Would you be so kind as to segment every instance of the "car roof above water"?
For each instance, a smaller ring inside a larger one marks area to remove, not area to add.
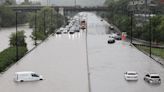
[[[34,73],[36,72],[28,71],[24,71],[22,72],[16,72],[16,74],[27,74]]]

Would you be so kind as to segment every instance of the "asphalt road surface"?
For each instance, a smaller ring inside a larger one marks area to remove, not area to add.
[[[66,34],[53,36],[43,43],[17,63],[7,70],[4,74],[0,75],[0,91],[3,92],[89,92],[89,84],[87,67],[86,48],[86,37],[85,32],[81,32],[73,35]],[[107,44],[108,37],[107,33],[108,29],[108,24],[104,21],[100,21],[101,19],[92,13],[79,13],[86,16],[88,21],[88,33],[87,37],[88,49],[88,58],[90,74],[91,92],[163,92],[164,88],[164,71],[163,67],[158,64],[142,53],[135,48],[130,46],[128,42],[122,41],[118,41],[114,44]],[[38,73],[42,75],[46,79],[42,81],[29,82],[17,83],[13,81],[14,73],[20,71],[33,71]],[[161,74],[162,81],[161,85],[150,85],[143,80],[144,75],[149,72],[153,72]],[[124,76],[124,72],[131,70],[139,72],[139,80],[136,82],[129,82],[125,81]]]

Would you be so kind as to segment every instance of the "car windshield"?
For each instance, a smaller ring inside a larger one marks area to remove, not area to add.
[[[128,75],[136,75],[136,73],[128,73]]]
[[[161,78],[158,76],[151,76],[151,78]]]
[[[36,74],[32,74],[33,77],[38,77],[40,76]]]

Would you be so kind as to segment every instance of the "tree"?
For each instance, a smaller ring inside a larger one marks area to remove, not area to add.
[[[10,47],[13,47],[17,46],[22,47],[26,47],[27,43],[26,45],[25,38],[27,36],[24,35],[24,31],[18,31],[16,35],[16,33],[12,33],[10,37]]]
[[[158,25],[158,29],[160,33],[160,41],[164,42],[164,16],[162,17],[161,18],[161,22],[159,26]]]
[[[0,11],[1,23],[0,23],[2,27],[9,27],[15,25],[15,15],[14,11],[13,11],[9,8],[4,6],[0,6]]]
[[[32,27],[34,29],[32,34],[32,38],[35,39],[37,38],[37,40],[43,40],[49,35],[53,33],[54,33],[55,29],[59,28],[60,27],[64,24],[64,17],[59,14],[53,9],[49,7],[45,7],[36,13],[38,15],[36,16],[35,13],[30,14],[31,18],[30,16],[30,27]],[[37,19],[36,20],[37,26],[35,31],[35,15],[36,17]]]

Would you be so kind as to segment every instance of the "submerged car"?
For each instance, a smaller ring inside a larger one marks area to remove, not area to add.
[[[117,40],[122,40],[121,36],[118,35],[114,37],[116,41]]]
[[[40,75],[34,72],[29,71],[26,71],[22,72],[16,72],[15,75],[15,79],[14,77],[15,81],[19,82],[30,81],[44,80],[42,79],[44,78]]]
[[[155,84],[160,84],[161,83],[161,79],[159,75],[160,74],[154,73],[149,73],[145,75],[144,80],[148,82],[148,83]]]
[[[57,33],[55,34],[61,34],[63,33],[59,30],[55,32]]]
[[[68,32],[71,34],[72,34],[76,33],[73,31]]]
[[[115,43],[115,39],[113,38],[109,38],[108,40],[108,44]]]
[[[125,80],[130,81],[137,81],[138,79],[138,73],[134,71],[129,71],[124,73]]]

